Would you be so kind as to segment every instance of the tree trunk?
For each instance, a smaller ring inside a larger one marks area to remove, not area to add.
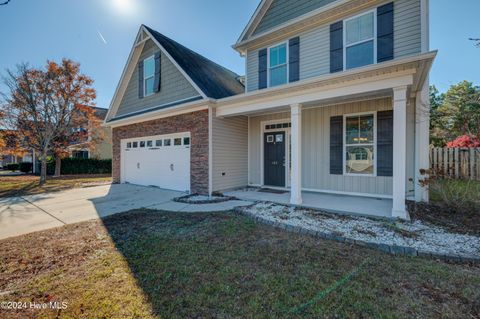
[[[54,176],[57,177],[59,177],[61,174],[61,158],[59,154],[55,154],[55,172]]]
[[[47,152],[44,151],[42,154],[41,163],[40,181],[40,185],[42,185],[46,182],[47,170]]]

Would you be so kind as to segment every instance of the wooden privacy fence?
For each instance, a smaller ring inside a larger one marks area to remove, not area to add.
[[[432,170],[450,177],[462,179],[480,180],[480,148],[430,148],[430,164]]]

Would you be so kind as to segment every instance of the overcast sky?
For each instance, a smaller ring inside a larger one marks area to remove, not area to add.
[[[18,62],[27,62],[34,66],[44,65],[47,59],[58,60],[65,56],[81,63],[82,71],[93,78],[98,94],[97,103],[99,107],[108,107],[111,100],[140,24],[145,24],[168,36],[220,64],[240,74],[244,74],[244,61],[231,47],[236,41],[260,0],[80,0],[12,0],[8,5],[0,6],[0,74],[7,68],[14,68]],[[480,37],[480,23],[478,17],[480,10],[480,0],[431,0],[431,49],[439,49],[439,54],[431,74],[431,83],[436,85],[442,92],[451,85],[465,79],[480,85],[480,48],[476,48],[469,37]]]

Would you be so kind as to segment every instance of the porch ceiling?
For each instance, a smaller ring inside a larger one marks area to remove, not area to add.
[[[396,87],[408,87],[412,97],[422,89],[436,54],[435,50],[429,53],[360,68],[339,73],[326,75],[276,87],[247,93],[216,101],[216,113],[217,117],[223,117],[288,110],[290,105],[299,103],[306,107],[332,104],[364,99],[392,96],[392,89]]]

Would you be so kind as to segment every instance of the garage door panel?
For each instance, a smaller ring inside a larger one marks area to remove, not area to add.
[[[157,136],[134,139],[122,140],[122,165],[123,180],[129,183],[148,186],[155,186],[167,189],[186,191],[190,191],[190,145],[184,145],[185,137],[188,142],[190,135],[187,133],[162,136]],[[160,146],[156,146],[155,141],[160,140],[164,141],[165,139],[171,141]],[[174,145],[174,138],[181,138],[181,145]],[[136,141],[137,148],[132,147]],[[138,147],[141,145],[145,145],[145,147]],[[153,143],[146,143],[151,140]],[[152,145],[152,147],[147,147],[147,145]]]

